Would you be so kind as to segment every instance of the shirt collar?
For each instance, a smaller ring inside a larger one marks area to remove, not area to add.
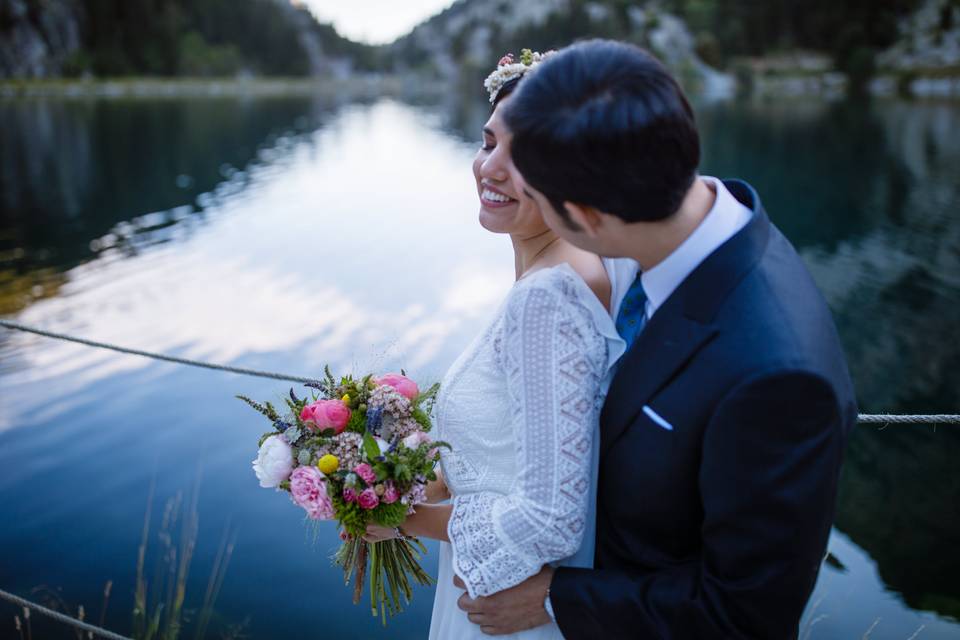
[[[646,311],[647,318],[651,317],[693,270],[716,249],[746,225],[752,217],[752,212],[735,198],[719,179],[702,175],[700,179],[712,186],[716,196],[713,206],[698,226],[683,243],[662,261],[641,274],[641,282],[648,299]]]

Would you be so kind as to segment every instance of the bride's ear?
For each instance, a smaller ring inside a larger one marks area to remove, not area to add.
[[[593,238],[597,236],[599,228],[602,223],[601,214],[595,208],[567,201],[566,200],[563,204],[569,216],[570,220],[578,230]]]

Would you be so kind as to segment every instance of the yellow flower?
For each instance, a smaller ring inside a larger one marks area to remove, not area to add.
[[[351,400],[349,394],[345,394],[341,399],[341,400],[344,404],[349,405]]]
[[[330,454],[326,454],[320,458],[317,464],[318,469],[325,474],[331,474],[339,469],[339,461],[337,457]]]

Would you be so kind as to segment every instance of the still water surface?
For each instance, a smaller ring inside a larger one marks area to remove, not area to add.
[[[389,100],[340,104],[303,98],[0,101],[0,313],[22,322],[95,339],[187,357],[311,376],[328,363],[339,372],[404,368],[421,381],[436,380],[484,323],[513,281],[509,241],[480,229],[470,165],[486,104],[412,104]],[[280,495],[259,488],[250,468],[262,419],[231,397],[237,393],[271,399],[290,385],[165,364],[3,331],[0,347],[0,588],[46,600],[56,593],[71,610],[84,603],[89,617],[99,618],[103,584],[114,581],[105,626],[129,633],[138,546],[151,482],[155,482],[153,530],[169,497],[199,486],[199,534],[185,606],[198,608],[227,522],[237,540],[211,627],[212,635],[239,626],[248,637],[421,638],[428,626],[432,592],[421,588],[408,612],[383,631],[363,606],[355,607],[327,557],[336,542],[333,527],[323,525],[316,539],[304,529],[301,512]],[[890,102],[870,105],[793,103],[699,105],[704,141],[704,174],[745,177],[757,187],[772,218],[798,247],[835,312],[864,412],[956,412],[960,405],[960,219],[960,109],[955,105]],[[912,427],[859,428],[848,452],[828,559],[800,629],[804,638],[903,638],[960,638],[960,474],[960,429]],[[0,603],[0,637],[14,637],[13,606]],[[33,618],[43,637],[70,637],[65,629]]]

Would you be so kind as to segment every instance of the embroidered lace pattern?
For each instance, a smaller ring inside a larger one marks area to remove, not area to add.
[[[532,274],[513,287],[498,319],[450,371],[448,394],[438,402],[441,437],[453,443],[454,451],[444,459],[444,472],[454,497],[448,532],[453,550],[453,569],[462,577],[472,598],[512,587],[538,571],[542,565],[570,556],[579,548],[585,524],[589,492],[592,439],[600,403],[600,382],[606,368],[607,344],[598,331],[589,310],[581,301],[586,288],[571,271],[554,268]],[[461,400],[474,391],[473,413]],[[486,403],[479,406],[477,389],[486,394]],[[451,419],[466,410],[466,419]]]

